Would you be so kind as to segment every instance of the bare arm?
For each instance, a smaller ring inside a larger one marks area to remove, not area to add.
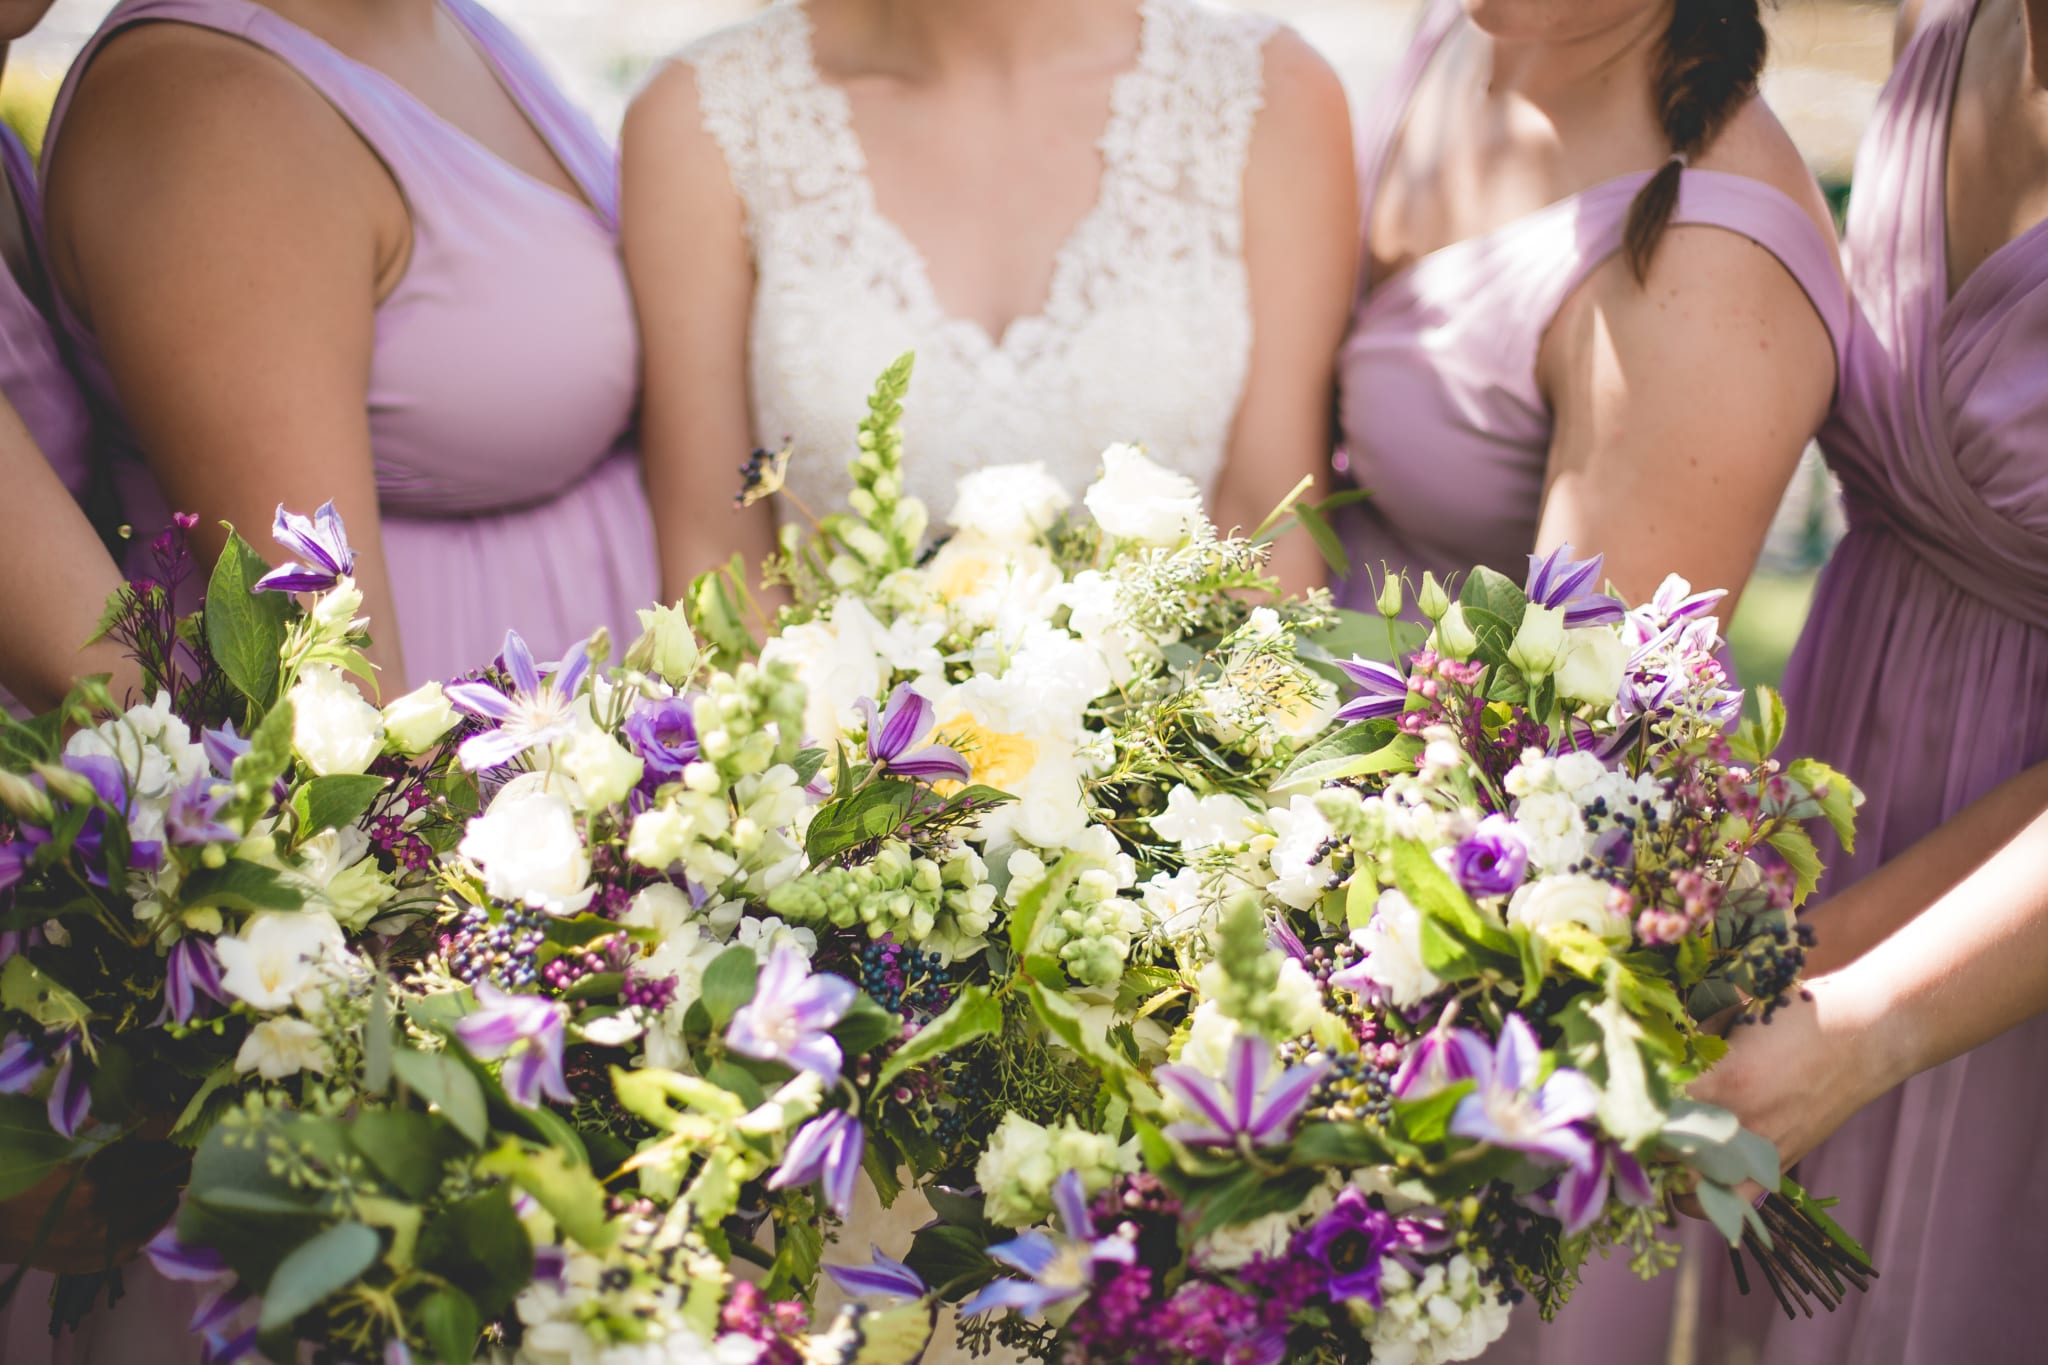
[[[263,554],[277,556],[268,533],[278,503],[305,512],[332,498],[347,522],[387,691],[405,685],[394,607],[383,559],[366,405],[375,305],[402,272],[411,234],[396,187],[357,136],[313,90],[270,55],[220,36],[166,23],[116,38],[85,77],[51,171],[48,212],[56,282],[96,332],[129,421],[173,507],[200,515],[201,550],[217,552],[228,520]]]
[[[1269,42],[1266,54],[1266,102],[1254,133],[1245,183],[1245,252],[1251,288],[1253,346],[1245,390],[1215,498],[1215,520],[1224,528],[1256,528],[1304,476],[1326,489],[1333,441],[1335,359],[1349,319],[1359,250],[1359,208],[1348,108],[1335,74],[1298,36],[1283,30]],[[1296,531],[1275,544],[1271,567],[1285,589],[1294,593],[1327,581],[1327,567],[1306,535]]]
[[[1812,999],[1780,1013],[1770,1026],[1739,1028],[1723,1061],[1692,1087],[1696,1097],[1731,1108],[1751,1127],[1776,1142],[1787,1165],[1809,1151],[1865,1105],[1920,1072],[1939,1065],[2048,1010],[2048,766],[2025,773],[1969,808],[1855,890],[1924,909],[1850,965],[1809,983]],[[1995,848],[1943,894],[1919,900],[1934,869],[1971,843]],[[2033,817],[2011,834],[2019,802],[2031,802]]]
[[[1537,550],[1570,543],[1583,554],[1604,553],[1606,574],[1630,601],[1648,597],[1668,573],[1680,573],[1698,587],[1728,588],[1732,607],[1757,559],[1772,516],[1802,451],[1828,409],[1836,371],[1831,341],[1811,302],[1783,266],[1762,247],[1731,232],[1705,227],[1673,227],[1667,234],[1640,287],[1620,257],[1602,266],[1560,315],[1544,345],[1539,374],[1557,414]]]
[[[117,647],[105,642],[87,647],[108,596],[122,585],[122,577],[85,516],[46,461],[12,407],[0,399],[0,486],[8,489],[8,510],[15,534],[0,535],[0,599],[8,625],[0,634],[0,682],[24,705],[39,712],[55,706],[79,677],[110,672],[116,699],[135,686],[134,668]]]
[[[753,569],[774,549],[774,520],[767,502],[739,510],[733,502],[752,443],[748,396],[748,336],[754,279],[744,228],[744,212],[717,144],[701,126],[693,70],[676,62],[657,75],[629,110],[621,143],[623,246],[642,333],[644,355],[643,452],[659,547],[664,597],[678,599],[695,576],[740,554]]]

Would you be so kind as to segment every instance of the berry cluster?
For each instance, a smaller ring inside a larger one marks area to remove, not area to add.
[[[886,1009],[905,1018],[937,1014],[952,1002],[952,977],[949,967],[938,955],[896,942],[891,936],[864,944],[858,954],[859,985],[867,994]]]
[[[366,828],[373,850],[389,857],[393,865],[401,871],[422,872],[431,866],[435,857],[433,847],[413,828],[413,819],[419,811],[433,803],[434,795],[403,759],[389,755],[375,763],[370,770],[373,774],[395,780],[399,787],[383,799]]]
[[[452,976],[472,986],[483,980],[504,989],[515,990],[532,986],[538,978],[536,958],[545,937],[543,913],[523,906],[507,907],[496,921],[484,907],[470,906],[439,937],[439,952]]]
[[[608,936],[590,942],[581,952],[568,952],[548,962],[541,971],[541,980],[555,992],[565,992],[588,977],[620,969],[615,953],[622,941],[615,936]]]

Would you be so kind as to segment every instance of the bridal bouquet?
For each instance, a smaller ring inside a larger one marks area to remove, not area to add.
[[[1797,989],[1803,935],[1792,913],[1819,871],[1804,822],[1825,819],[1849,842],[1856,789],[1815,761],[1772,761],[1784,715],[1766,691],[1763,720],[1728,738],[1741,699],[1723,686],[1710,594],[1673,579],[1635,611],[1595,592],[1599,561],[1534,560],[1526,589],[1482,568],[1453,601],[1432,578],[1421,585],[1432,636],[1402,667],[1357,661],[1343,725],[1298,756],[1275,785],[1289,800],[1289,830],[1260,865],[1257,812],[1205,796],[1153,825],[1182,835],[1196,866],[1240,884],[1179,999],[1173,1062],[1148,1071],[1160,1102],[1129,1111],[1143,1168],[1100,1164],[1060,1174],[1047,1207],[1018,1208],[1002,1163],[986,1163],[980,1236],[1024,1229],[987,1249],[1002,1271],[967,1308],[1017,1311],[1049,1324],[1045,1354],[1073,1362],[1449,1361],[1475,1358],[1505,1330],[1510,1304],[1531,1297],[1546,1316],[1565,1298],[1588,1254],[1618,1249],[1646,1276],[1676,1257],[1655,1235],[1673,1195],[1692,1192],[1730,1243],[1746,1249],[1782,1302],[1837,1299],[1872,1273],[1853,1242],[1780,1173],[1772,1146],[1682,1092],[1726,1047],[1709,1020],[1763,1021]],[[1734,1191],[1747,1179],[1774,1193],[1755,1207]],[[1135,1011],[1158,1018],[1159,995]]]

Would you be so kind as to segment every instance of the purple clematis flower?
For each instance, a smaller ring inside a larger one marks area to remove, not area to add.
[[[177,1236],[175,1220],[168,1223],[142,1248],[158,1274],[167,1279],[188,1282],[205,1282],[226,1277],[230,1272],[220,1253],[210,1248],[182,1242]]]
[[[865,1147],[864,1131],[858,1120],[846,1110],[833,1110],[806,1123],[794,1136],[779,1167],[766,1182],[769,1189],[806,1185],[821,1178],[828,1204],[842,1220],[849,1214]]]
[[[585,645],[577,644],[544,681],[528,646],[516,632],[507,633],[502,659],[515,687],[509,695],[486,683],[473,681],[450,683],[444,689],[447,700],[468,713],[496,723],[496,729],[465,740],[457,752],[463,767],[471,773],[500,767],[536,747],[547,745],[571,733],[578,719],[574,701],[589,664]]]
[[[202,775],[173,794],[165,814],[165,831],[171,843],[183,846],[192,846],[235,841],[242,836],[220,818],[233,794],[232,784],[208,775]]]
[[[1469,896],[1484,897],[1508,894],[1520,887],[1528,864],[1529,850],[1515,823],[1504,815],[1492,814],[1481,821],[1474,833],[1449,851],[1447,869]]]
[[[1654,1187],[1641,1163],[1617,1144],[1604,1140],[1597,1143],[1590,1163],[1572,1166],[1559,1179],[1555,1196],[1555,1211],[1569,1237],[1591,1226],[1606,1206],[1610,1183],[1622,1202],[1636,1208],[1649,1207],[1656,1202]]]
[[[0,1042],[0,1094],[13,1095],[22,1093],[29,1089],[48,1067],[36,1042],[17,1033],[12,1033]]]
[[[332,501],[323,504],[310,519],[286,511],[281,503],[277,508],[273,528],[274,539],[299,558],[299,562],[290,563],[261,577],[251,590],[294,593],[326,591],[354,570],[355,556],[347,541],[343,522]]]
[[[1667,577],[1649,600],[1633,614],[1667,626],[1675,623],[1703,618],[1712,613],[1727,594],[1723,588],[1694,593],[1686,580],[1674,574]]]
[[[47,1119],[53,1131],[66,1138],[74,1137],[89,1116],[91,1100],[87,1068],[76,1060],[78,1034],[66,1033],[57,1053],[57,1072],[46,1101]]]
[[[224,779],[231,778],[235,762],[252,748],[251,741],[239,735],[231,721],[216,729],[202,730],[200,734],[201,746],[216,775]]]
[[[479,981],[474,988],[480,1008],[456,1021],[456,1036],[477,1059],[486,1061],[510,1058],[501,1073],[507,1096],[521,1107],[534,1108],[542,1095],[564,1105],[573,1101],[563,1074],[564,1032],[569,1010],[562,1004],[535,996],[503,992],[486,981]]]
[[[1354,657],[1351,661],[1338,661],[1338,666],[1360,689],[1359,694],[1337,711],[1334,718],[1338,721],[1365,721],[1396,716],[1406,710],[1410,680],[1394,665]]]
[[[1520,1151],[1558,1165],[1590,1166],[1595,1152],[1594,1141],[1578,1126],[1595,1115],[1599,1096],[1590,1081],[1580,1072],[1560,1068],[1538,1084],[1542,1053],[1534,1035],[1519,1015],[1508,1015],[1493,1051],[1476,1056],[1475,1090],[1460,1100],[1448,1126],[1453,1134]]]
[[[222,984],[222,969],[211,941],[188,935],[173,945],[168,956],[165,987],[167,1016],[180,1024],[188,1023],[198,1011],[200,995],[208,996],[218,1003],[228,1003]]]
[[[1297,1238],[1296,1253],[1303,1258],[1319,1264],[1326,1276],[1326,1292],[1335,1301],[1363,1300],[1376,1309],[1382,1307],[1381,1278],[1385,1258],[1404,1242],[1394,1216],[1375,1206],[1354,1186],[1342,1190],[1331,1209]]]
[[[888,1257],[878,1246],[871,1244],[871,1264],[864,1266],[825,1266],[826,1272],[847,1295],[854,1297],[879,1296],[919,1299],[930,1291],[919,1275],[902,1262]]]
[[[878,717],[875,701],[864,697],[857,703],[867,722],[867,753],[872,762],[902,776],[930,780],[967,781],[971,775],[970,765],[954,748],[940,743],[914,747],[930,732],[934,719],[934,706],[908,683],[897,685]]]
[[[838,1083],[843,1057],[839,1043],[828,1032],[846,1015],[858,993],[853,983],[829,974],[812,975],[805,954],[791,946],[777,947],[759,976],[754,998],[734,1013],[727,1030],[727,1042],[735,1051],[758,1060],[778,1061],[797,1070],[815,1073],[828,1086]]]
[[[1066,1235],[1058,1237],[1039,1230],[1027,1231],[1015,1239],[987,1248],[989,1256],[1030,1278],[995,1280],[960,1306],[959,1315],[964,1318],[999,1309],[1015,1309],[1029,1316],[1040,1316],[1049,1306],[1083,1296],[1092,1286],[1096,1268],[1103,1263],[1127,1265],[1134,1263],[1137,1251],[1131,1239],[1120,1235],[1097,1238],[1086,1205],[1085,1187],[1078,1172],[1069,1169],[1056,1180],[1051,1194]]]
[[[1274,1146],[1283,1143],[1329,1063],[1323,1058],[1290,1067],[1269,1081],[1274,1049],[1262,1038],[1246,1032],[1235,1039],[1220,1083],[1187,1064],[1159,1067],[1154,1078],[1194,1116],[1167,1126],[1165,1133],[1192,1147]]]
[[[1564,607],[1566,628],[1620,623],[1627,617],[1626,609],[1619,600],[1596,591],[1604,558],[1598,554],[1587,560],[1572,560],[1572,546],[1564,544],[1546,556],[1531,555],[1526,594],[1532,603],[1548,608]]]
[[[212,1332],[205,1334],[202,1346],[202,1365],[233,1365],[251,1356],[255,1350],[259,1333],[259,1327],[253,1324],[236,1333]]]
[[[635,753],[641,757],[649,774],[671,779],[680,776],[687,765],[699,758],[699,747],[693,715],[693,699],[678,696],[639,702],[626,720],[624,732]]]
[[[1411,1044],[1390,1087],[1394,1098],[1411,1100],[1425,1098],[1461,1081],[1474,1078],[1490,1062],[1491,1050],[1482,1036],[1470,1030],[1439,1026]]]

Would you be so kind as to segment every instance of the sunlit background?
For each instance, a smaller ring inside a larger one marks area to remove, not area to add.
[[[1774,47],[1764,91],[1839,206],[1848,193],[1854,150],[1890,61],[1890,33],[1895,6],[1839,0],[1784,0],[1767,10]],[[759,0],[498,0],[491,7],[521,32],[569,90],[607,129],[615,128],[629,97],[652,65],[689,39],[759,9]],[[1745,681],[1774,681],[1804,619],[1814,573],[1836,534],[1835,499],[1812,452],[1786,497],[1761,570],[1731,631]],[[1420,5],[1418,0],[1236,0],[1243,5],[1285,18],[1326,54],[1351,90],[1354,111],[1367,106],[1396,61]],[[0,92],[0,114],[36,141],[52,94],[71,58],[110,7],[108,0],[58,0],[46,22],[11,54]]]

